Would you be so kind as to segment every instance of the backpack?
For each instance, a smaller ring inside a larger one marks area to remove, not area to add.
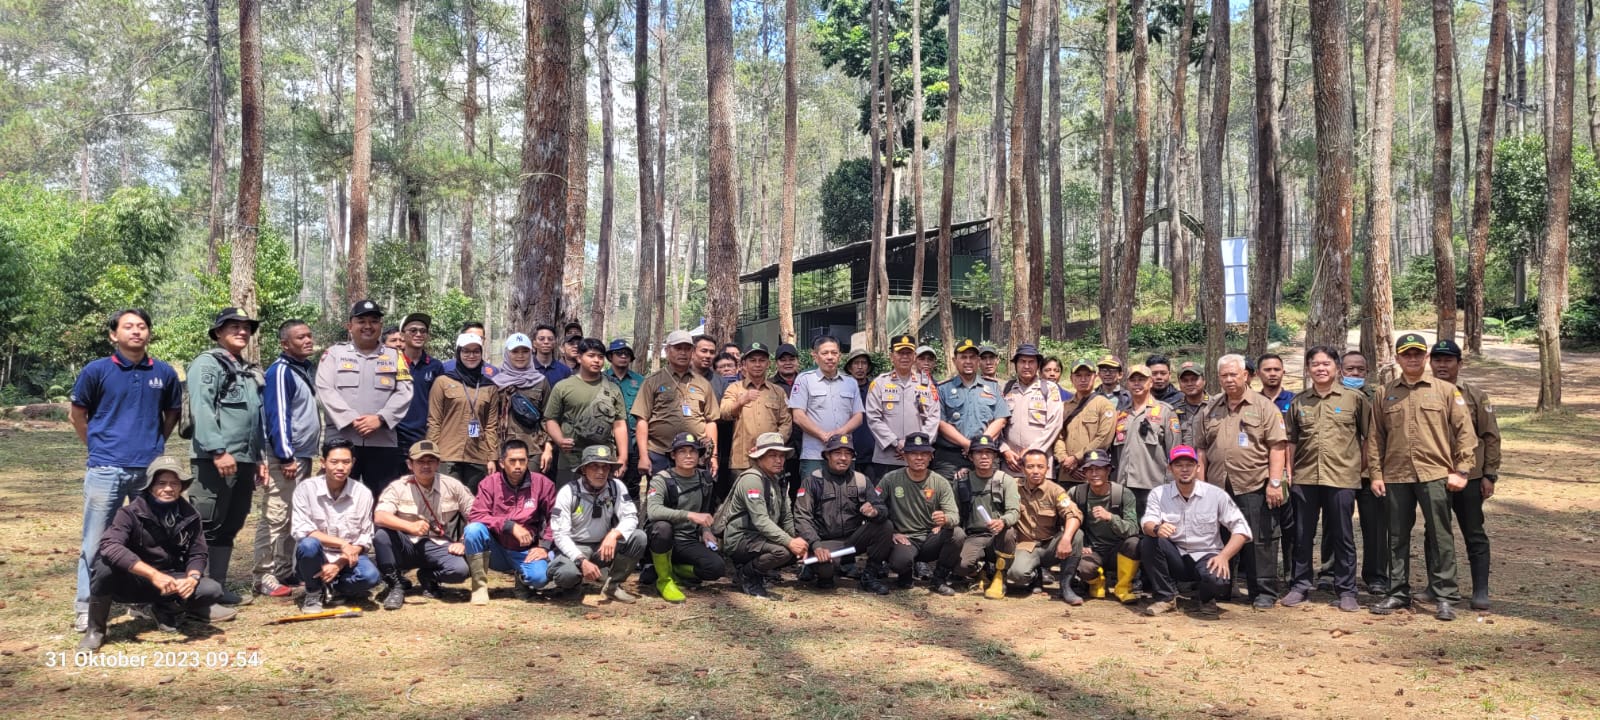
[[[735,494],[731,493],[723,501],[715,513],[713,522],[710,529],[714,536],[722,538],[732,521],[740,517],[745,518],[747,528],[753,528],[753,524],[746,513],[742,512],[734,515]],[[772,505],[773,497],[772,482],[763,472],[762,479],[764,496],[763,497],[769,515],[774,513],[775,509]]]
[[[1124,486],[1116,482],[1111,482],[1109,498],[1108,511],[1120,517],[1123,505]],[[1082,509],[1088,508],[1088,482],[1073,485],[1068,491],[1069,498]]]
[[[229,394],[238,380],[239,374],[235,367],[234,361],[226,352],[219,349],[211,349],[202,354],[212,355],[222,367],[224,376],[223,381],[211,401],[214,417],[220,407],[222,399]],[[181,416],[177,431],[180,438],[192,440],[194,435],[194,420],[190,404],[187,400],[181,403]],[[220,416],[217,421],[220,427]]]
[[[657,477],[662,477],[666,485],[666,496],[664,501],[669,508],[676,508],[679,497],[679,487],[675,475],[670,468],[657,473]],[[706,483],[707,492],[702,495],[701,506],[697,512],[707,512],[711,503],[710,483]],[[646,480],[645,495],[648,496],[648,480]]]

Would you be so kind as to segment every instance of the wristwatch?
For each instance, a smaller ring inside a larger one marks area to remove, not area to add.
[[[1270,486],[1273,488],[1281,488],[1283,484],[1282,479],[1275,478],[1270,481]]]

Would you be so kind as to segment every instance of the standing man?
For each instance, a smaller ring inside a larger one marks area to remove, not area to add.
[[[747,454],[755,463],[739,475],[728,501],[727,522],[722,541],[735,565],[735,577],[744,593],[759,599],[774,599],[765,588],[765,574],[796,562],[807,554],[810,544],[796,533],[791,503],[783,487],[781,474],[791,448],[786,446],[784,437],[776,433],[767,433],[757,437],[755,445]]]
[[[556,385],[546,406],[544,424],[552,444],[559,452],[555,480],[558,489],[576,480],[582,449],[595,446],[603,446],[613,449],[619,479],[628,459],[627,433],[624,418],[626,411],[620,386],[602,377],[605,347],[598,339],[585,338],[579,341],[579,359],[578,374],[567,378]]]
[[[710,382],[714,377],[713,366],[715,357],[719,344],[716,338],[703,334],[694,338],[693,349],[693,366],[696,373]]]
[[[708,455],[708,468],[714,477],[718,469],[715,453],[718,440],[716,422],[720,416],[720,408],[714,397],[709,381],[692,370],[691,359],[695,343],[686,331],[674,330],[668,334],[665,342],[667,365],[646,379],[630,411],[637,420],[636,431],[637,467],[640,475],[648,476],[672,466],[669,455],[671,442],[680,433],[702,435]]]
[[[1150,394],[1157,400],[1174,407],[1181,401],[1183,394],[1181,390],[1171,382],[1172,378],[1172,368],[1170,360],[1166,356],[1159,354],[1152,354],[1146,359],[1145,364],[1151,371],[1151,387]]]
[[[1142,516],[1150,492],[1167,482],[1167,459],[1172,449],[1180,444],[1178,417],[1171,406],[1152,397],[1150,393],[1152,385],[1152,369],[1142,363],[1130,369],[1127,376],[1127,388],[1130,394],[1130,408],[1118,414],[1113,441],[1113,452],[1117,460],[1115,480],[1123,487],[1132,491],[1136,499],[1137,515]]]
[[[350,474],[368,488],[374,498],[388,482],[402,473],[402,452],[398,448],[397,426],[410,410],[413,387],[409,368],[398,352],[378,345],[377,336],[384,312],[372,300],[360,300],[352,306],[346,326],[351,340],[328,347],[319,364],[315,384],[328,420],[324,430],[324,438],[340,437],[351,442],[355,465]]]
[[[1012,412],[997,383],[978,377],[979,356],[977,346],[969,339],[963,339],[955,347],[955,376],[938,386],[941,414],[932,469],[947,478],[956,478],[958,470],[973,467],[968,454],[973,439],[980,437],[998,438]]]
[[[1383,495],[1374,491],[1372,480],[1372,468],[1363,466],[1362,484],[1356,495],[1357,512],[1359,516],[1362,542],[1360,567],[1361,581],[1369,594],[1380,597],[1386,596],[1389,588],[1389,521],[1388,502]],[[1341,358],[1343,386],[1362,392],[1370,403],[1376,404],[1376,391],[1382,389],[1378,383],[1367,383],[1368,364],[1364,355],[1356,350],[1349,350]],[[1329,552],[1324,558],[1322,574],[1331,589],[1332,569],[1328,560],[1333,553]]]
[[[621,584],[645,553],[647,545],[644,533],[638,529],[637,509],[619,480],[614,477],[621,466],[615,453],[602,444],[584,449],[578,469],[580,479],[561,488],[557,493],[551,525],[556,558],[550,569],[551,581],[562,590],[571,590],[585,581],[601,583],[601,596],[630,605],[637,599],[622,588]]]
[[[975,577],[988,559],[993,557],[995,571],[985,590],[985,597],[994,601],[1005,597],[1005,575],[1008,565],[1014,556],[1015,536],[1009,531],[1017,525],[1020,509],[1020,499],[1017,479],[1000,468],[1002,457],[999,444],[993,435],[979,435],[971,439],[966,450],[972,467],[956,481],[958,508],[966,522],[964,540],[958,544],[947,544],[941,559],[942,564],[949,566],[956,577],[965,580]]]
[[[1191,361],[1186,361],[1179,366],[1179,387],[1182,395],[1173,406],[1175,414],[1179,417],[1180,443],[1193,447],[1195,428],[1204,406],[1208,399],[1204,378],[1199,365]]]
[[[426,350],[431,338],[431,317],[424,313],[413,313],[406,316],[399,327],[403,340],[401,351],[412,380],[412,394],[410,404],[405,415],[395,428],[399,448],[404,449],[426,437],[429,403],[433,382],[447,371],[444,363],[430,355]]]
[[[482,605],[489,603],[487,570],[511,572],[515,578],[515,593],[522,599],[532,598],[532,589],[544,587],[549,579],[550,520],[556,497],[555,486],[547,476],[530,469],[530,448],[523,440],[511,439],[501,446],[496,472],[491,474],[480,484],[467,516],[469,522],[463,533],[465,557],[471,579],[471,604]]]
[[[938,562],[946,547],[963,543],[966,534],[959,528],[961,517],[955,494],[948,480],[930,469],[933,450],[928,434],[916,432],[893,445],[902,449],[906,465],[888,472],[879,482],[879,491],[886,500],[895,532],[889,562],[890,569],[897,573],[896,586],[902,589],[910,588],[915,581],[914,562]],[[947,597],[956,593],[947,580],[952,567],[939,561],[934,569],[930,591]]]
[[[79,440],[87,446],[88,454],[84,479],[83,521],[75,603],[75,631],[87,631],[91,581],[89,572],[97,557],[100,540],[120,507],[147,485],[145,468],[165,452],[165,442],[180,419],[183,388],[173,367],[148,355],[147,349],[151,331],[150,317],[143,309],[129,308],[112,313],[105,326],[113,349],[110,356],[94,360],[80,372],[71,391],[69,417]]]
[[[635,356],[633,350],[626,340],[617,337],[608,345],[606,354],[607,366],[602,375],[605,379],[616,384],[622,392],[624,408],[624,420],[627,430],[627,446],[631,454],[637,446],[636,419],[631,413],[631,408],[638,395],[644,379],[643,375],[631,369]],[[638,484],[640,478],[635,464],[629,463],[622,478],[626,487],[633,488]]]
[[[1050,456],[1043,450],[1029,449],[1024,456],[1024,482],[1019,485],[1020,510],[1016,526],[1007,532],[1014,537],[1008,544],[1014,546],[1015,558],[1005,575],[1006,584],[1014,588],[1025,589],[1030,586],[1039,567],[1060,563],[1060,596],[1065,603],[1076,606],[1083,603],[1070,584],[1077,570],[1082,516],[1061,486],[1047,479],[1050,463]]]
[[[1066,409],[1058,386],[1038,374],[1044,358],[1033,344],[1022,344],[1015,352],[1011,361],[1016,377],[1006,386],[1005,399],[1010,411],[1010,418],[1002,438],[1001,446],[1008,472],[1023,473],[1023,457],[1030,449],[1045,452],[1048,466],[1052,447],[1060,433],[1066,417]]]
[[[979,356],[981,372],[981,377],[992,382],[999,383],[998,368],[1000,357],[999,351],[995,346],[988,344],[982,344],[979,350]]]
[[[743,377],[729,386],[720,403],[720,417],[732,423],[729,464],[734,475],[750,468],[748,449],[754,446],[756,437],[773,431],[788,439],[791,435],[793,418],[788,406],[789,392],[767,377],[769,353],[765,344],[754,341],[742,355]],[[794,477],[789,480],[793,486],[798,487],[802,478]],[[727,493],[718,491],[717,497],[724,497]]]
[[[1494,495],[1501,459],[1501,438],[1492,403],[1486,393],[1476,386],[1460,379],[1459,375],[1464,362],[1459,346],[1451,340],[1440,340],[1430,352],[1430,367],[1435,378],[1455,384],[1463,399],[1477,439],[1473,468],[1465,488],[1450,494],[1452,509],[1467,548],[1473,587],[1470,607],[1475,610],[1489,610],[1490,542],[1484,528],[1483,502]]]
[[[552,325],[542,322],[536,326],[533,337],[533,368],[543,374],[552,387],[557,383],[574,373],[574,369],[557,356],[556,328]]]
[[[791,391],[800,373],[799,367],[800,363],[797,349],[792,343],[782,343],[778,348],[774,357],[775,367],[772,380],[780,387],[784,388],[786,392]],[[813,360],[816,361],[817,348],[832,336],[824,336],[817,339],[813,347]],[[837,349],[838,342],[834,339],[834,344]]]
[[[351,473],[355,460],[352,443],[343,437],[333,437],[323,447],[323,475],[309,478],[296,488],[292,512],[293,534],[296,540],[296,560],[297,572],[306,589],[301,603],[302,611],[307,614],[321,612],[328,594],[365,602],[371,589],[381,581],[380,574],[368,554],[374,543],[374,499],[367,487],[353,480]]]
[[[857,382],[858,398],[864,398],[875,375],[875,366],[871,353],[862,347],[850,351],[843,365],[845,372]],[[871,468],[875,442],[871,429],[862,421],[852,433],[855,447],[857,451],[856,469],[871,477]],[[796,425],[796,432],[802,437],[802,451],[804,439],[807,435]]]
[[[399,326],[385,326],[381,332],[383,346],[399,351],[403,351],[405,344],[405,338]]]
[[[1374,409],[1377,427],[1368,462],[1374,494],[1387,498],[1389,513],[1390,585],[1388,595],[1370,609],[1376,614],[1387,614],[1410,607],[1410,563],[1411,535],[1420,505],[1425,526],[1425,555],[1430,588],[1436,603],[1435,618],[1446,622],[1455,618],[1453,605],[1459,602],[1449,494],[1464,491],[1476,462],[1477,441],[1464,395],[1450,382],[1425,375],[1428,347],[1421,335],[1410,333],[1401,336],[1395,348],[1401,375],[1378,391]]]
[[[1170,465],[1174,481],[1152,491],[1145,513],[1141,517],[1141,563],[1149,580],[1152,602],[1144,610],[1145,616],[1159,616],[1177,608],[1177,581],[1197,581],[1196,599],[1201,616],[1215,617],[1221,613],[1214,600],[1232,585],[1230,563],[1251,539],[1251,526],[1226,492],[1209,483],[1198,480],[1199,463],[1195,449],[1180,445],[1171,452]],[[1230,533],[1225,545],[1221,535],[1223,530]],[[1240,359],[1238,373],[1244,375]]]
[[[823,467],[822,450],[827,439],[834,435],[855,433],[858,427],[866,427],[863,400],[871,385],[859,386],[855,379],[839,372],[840,349],[838,339],[824,335],[814,346],[813,356],[819,366],[797,376],[788,399],[794,425],[803,433],[800,451],[800,472],[803,478]]]
[[[1254,609],[1269,610],[1278,600],[1278,509],[1285,501],[1288,489],[1284,480],[1287,436],[1282,416],[1267,398],[1249,388],[1243,355],[1229,354],[1218,360],[1218,375],[1225,394],[1207,409],[1197,433],[1200,444],[1198,455],[1203,480],[1226,490],[1249,524],[1252,541],[1240,564],[1249,584]]]
[[[860,577],[859,585],[862,590],[881,595],[889,594],[889,588],[881,581],[882,567],[893,549],[893,526],[889,523],[887,506],[865,475],[854,470],[855,451],[851,434],[830,437],[824,447],[825,466],[808,475],[796,493],[794,502],[796,534],[805,540],[818,560],[815,566],[816,586],[820,589],[835,588],[836,563],[831,554],[849,546],[866,559],[866,568]]]
[[[916,358],[918,370],[931,379],[936,379],[937,358],[935,352],[931,346],[923,345],[916,348]]]
[[[676,582],[678,578],[694,584],[717,579],[726,571],[722,558],[714,549],[715,540],[710,530],[716,507],[711,476],[699,466],[703,451],[697,436],[683,432],[675,438],[671,447],[672,467],[649,478],[644,498],[646,521],[645,530],[652,561],[640,575],[640,585],[654,584],[661,599],[673,603],[683,602],[686,598]]]
[[[1072,363],[1071,378],[1074,388],[1073,398],[1063,406],[1063,423],[1054,445],[1054,455],[1058,464],[1057,477],[1067,482],[1082,482],[1082,474],[1078,466],[1082,459],[1091,450],[1108,451],[1115,436],[1117,409],[1114,402],[1093,391],[1095,368],[1091,358],[1081,357]]]
[[[1324,345],[1307,349],[1304,361],[1313,386],[1294,398],[1288,412],[1287,432],[1292,469],[1292,494],[1297,500],[1296,540],[1291,577],[1293,584],[1283,600],[1283,606],[1292,607],[1306,601],[1315,581],[1311,557],[1319,518],[1323,519],[1324,557],[1333,559],[1333,586],[1338,594],[1337,606],[1345,613],[1359,610],[1355,584],[1355,551],[1352,521],[1363,462],[1373,433],[1373,408],[1363,394],[1339,384],[1338,351]]]
[[[230,306],[218,313],[209,334],[217,347],[202,353],[190,365],[186,376],[191,416],[193,420],[192,459],[195,481],[188,494],[201,519],[209,549],[208,576],[224,587],[220,605],[239,605],[245,600],[227,587],[226,581],[235,539],[250,514],[255,484],[266,474],[264,425],[261,405],[264,380],[260,367],[246,362],[242,356],[260,323]]]
[[[1095,389],[1096,393],[1112,401],[1119,412],[1127,410],[1131,401],[1129,392],[1121,386],[1123,371],[1120,359],[1113,355],[1104,355],[1098,362],[1097,367],[1100,384]]]
[[[1138,598],[1132,586],[1140,568],[1139,514],[1134,493],[1119,483],[1110,481],[1111,459],[1101,451],[1090,451],[1081,463],[1086,481],[1071,487],[1068,492],[1083,519],[1083,541],[1078,565],[1072,569],[1090,588],[1092,597],[1103,597],[1108,579],[1105,569],[1112,567],[1111,558],[1115,556],[1112,594],[1122,604],[1131,604]]]
[[[917,369],[915,363],[915,339],[909,335],[898,335],[891,342],[892,369],[873,380],[864,403],[864,417],[876,440],[876,450],[873,459],[880,477],[892,470],[906,466],[902,442],[915,433],[929,438],[937,432],[941,414],[937,389],[929,378]]]
[[[474,495],[456,478],[438,472],[441,460],[438,449],[431,441],[423,440],[413,445],[409,452],[409,473],[387,486],[376,503],[374,547],[379,570],[388,587],[383,604],[385,610],[398,610],[404,605],[404,590],[399,577],[408,570],[415,568],[425,598],[439,598],[439,582],[458,583],[469,579],[469,568],[464,558],[465,546],[462,540],[463,520],[472,510]]]
[[[1260,377],[1262,385],[1261,393],[1278,408],[1286,422],[1290,404],[1295,396],[1293,392],[1284,389],[1282,383],[1285,371],[1282,357],[1275,353],[1264,353],[1256,361],[1256,374]],[[1283,567],[1287,573],[1293,566],[1293,554],[1298,535],[1297,524],[1296,495],[1291,493],[1284,504],[1279,507],[1279,521],[1282,540],[1281,545]]]
[[[563,326],[562,332],[563,344],[563,360],[575,373],[578,365],[578,353],[576,349],[577,341],[584,337],[581,323],[574,319],[566,322]]]
[[[294,319],[279,326],[280,356],[266,369],[263,402],[269,453],[269,474],[262,494],[254,547],[255,593],[271,597],[284,597],[292,593],[282,580],[298,581],[294,571],[294,546],[289,517],[294,491],[299,482],[309,477],[321,443],[322,419],[314,388],[315,367],[309,359],[316,348],[312,330],[305,321]]]

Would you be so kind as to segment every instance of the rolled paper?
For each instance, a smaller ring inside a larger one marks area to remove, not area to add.
[[[856,549],[852,546],[833,551],[829,554],[831,558],[840,558],[855,554]],[[815,564],[819,560],[813,555],[803,559],[802,564],[807,565]]]
[[[986,508],[981,505],[976,505],[975,509],[981,521],[986,524],[992,522],[992,518]]]

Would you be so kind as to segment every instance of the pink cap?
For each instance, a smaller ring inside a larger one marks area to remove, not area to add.
[[[1186,445],[1180,445],[1175,447],[1170,451],[1169,458],[1169,464],[1180,459],[1188,459],[1198,461],[1197,453],[1193,447]]]

